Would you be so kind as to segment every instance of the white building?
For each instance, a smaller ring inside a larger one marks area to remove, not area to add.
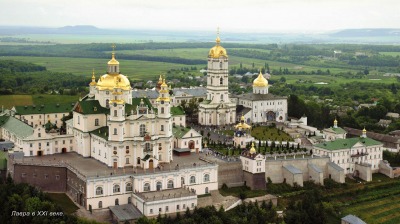
[[[382,143],[369,138],[366,135],[366,131],[364,128],[362,136],[358,138],[338,139],[318,144],[313,146],[313,153],[317,155],[329,156],[331,161],[338,165],[345,170],[345,174],[351,173],[354,174],[357,170],[356,166],[357,164],[369,166],[372,172],[378,172],[379,168],[379,163],[382,159],[383,149],[383,145]]]
[[[326,142],[327,141],[332,141],[338,139],[346,139],[346,135],[347,133],[345,130],[340,127],[338,127],[338,122],[335,118],[333,127],[327,128],[323,130],[323,136]]]
[[[207,95],[205,100],[199,104],[199,113],[198,122],[202,125],[210,125],[219,126],[232,124],[236,122],[236,104],[229,99],[228,84],[228,56],[226,51],[220,44],[220,39],[218,35],[216,41],[216,46],[210,49],[208,57],[207,84]]]
[[[253,93],[242,94],[238,96],[238,107],[237,113],[243,113],[247,123],[257,123],[270,121],[283,122],[287,120],[287,97],[283,96],[276,96],[269,93],[268,89],[269,87],[267,79],[262,75],[260,70],[260,73],[257,78],[253,82]]]

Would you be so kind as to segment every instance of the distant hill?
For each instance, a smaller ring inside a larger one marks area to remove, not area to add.
[[[329,35],[329,36],[334,37],[397,37],[395,36],[400,37],[400,29],[378,28],[380,29],[347,29],[336,32]]]
[[[88,25],[78,25],[76,26],[65,26],[60,28],[56,28],[54,31],[57,33],[63,33],[78,34],[97,33],[105,31],[94,26]]]

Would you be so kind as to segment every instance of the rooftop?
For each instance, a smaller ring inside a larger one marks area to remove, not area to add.
[[[136,207],[131,204],[123,204],[125,205],[110,206],[109,208],[119,221],[124,221],[137,219],[143,216],[143,215]]]
[[[20,138],[24,139],[27,137],[31,136],[33,133],[33,128],[27,124],[13,117],[9,117],[1,126],[5,129],[14,134]],[[2,118],[3,121],[6,119]]]
[[[142,168],[134,167],[129,167],[114,169],[93,158],[85,158],[74,152],[69,152],[69,153],[29,157],[19,158],[14,161],[20,164],[27,164],[49,166],[65,166],[70,167],[75,170],[81,175],[87,178],[106,177],[128,175],[146,175],[155,173],[176,172],[182,172],[182,170],[190,168],[199,167],[214,166],[215,164],[205,162],[199,159],[199,154],[193,153],[187,156],[179,157],[174,157],[174,159],[170,164],[166,163],[160,164],[160,168],[156,168],[153,170],[143,170]]]
[[[295,174],[302,174],[302,171],[298,169],[292,165],[284,165],[283,167],[289,171],[290,173]]]
[[[356,216],[350,214],[342,218],[342,220],[347,222],[351,224],[366,224],[366,222],[365,222]]]
[[[367,137],[368,138],[364,138],[360,137],[358,138],[338,139],[337,139],[333,141],[316,144],[315,147],[316,147],[329,150],[331,150],[350,149],[351,148],[358,143],[360,143],[366,146],[381,145],[382,145],[382,143]]]
[[[181,138],[187,133],[191,130],[191,128],[183,127],[173,127],[172,131],[174,136],[174,137],[179,138]]]
[[[336,127],[331,127],[326,129],[323,131],[327,131],[332,132],[338,134],[343,134],[347,132],[342,128],[340,127],[334,128]]]
[[[136,193],[135,194],[139,197],[145,201],[152,201],[163,200],[171,198],[178,198],[191,196],[197,198],[196,194],[195,193],[188,190],[189,189],[181,188],[174,188],[176,189],[171,189],[159,191],[146,192]]]
[[[72,103],[68,103],[58,104],[60,103],[49,104],[20,106],[15,106],[16,114],[20,115],[35,114],[39,114],[58,113],[66,113],[70,112],[73,108],[75,104],[74,102],[70,102]]]
[[[261,94],[245,93],[247,94],[238,95],[239,99],[244,99],[253,101],[270,100],[287,99],[287,97],[285,96],[276,96],[272,94]]]
[[[171,107],[171,112],[172,116],[185,115],[185,113],[182,107],[180,106],[176,106],[178,107]]]

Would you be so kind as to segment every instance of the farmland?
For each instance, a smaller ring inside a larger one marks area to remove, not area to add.
[[[34,105],[39,105],[49,103],[70,103],[75,102],[78,100],[78,96],[60,95],[36,94],[38,95],[0,95],[0,106],[4,106],[4,108],[6,108],[10,109],[14,106],[22,106],[36,104]]]

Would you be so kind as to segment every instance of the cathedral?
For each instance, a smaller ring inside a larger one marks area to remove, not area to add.
[[[107,63],[107,74],[102,75],[96,83],[94,72],[90,86],[90,93],[76,104],[73,110],[73,119],[67,122],[67,133],[76,136],[74,139],[77,152],[85,157],[92,157],[104,163],[110,167],[118,168],[128,166],[139,166],[146,169],[149,168],[157,167],[159,162],[164,162],[169,163],[172,159],[172,146],[173,142],[171,110],[169,91],[164,78],[160,86],[159,95],[154,106],[145,98],[132,98],[132,89],[128,78],[124,75],[120,73],[119,63],[115,58],[115,54],[113,51],[111,60]]]
[[[213,126],[220,126],[234,124],[236,121],[236,104],[230,99],[228,89],[228,58],[227,51],[221,46],[219,34],[216,39],[216,45],[210,49],[208,56],[207,83],[207,91],[206,98],[199,106],[199,110],[198,121],[200,125]]]

